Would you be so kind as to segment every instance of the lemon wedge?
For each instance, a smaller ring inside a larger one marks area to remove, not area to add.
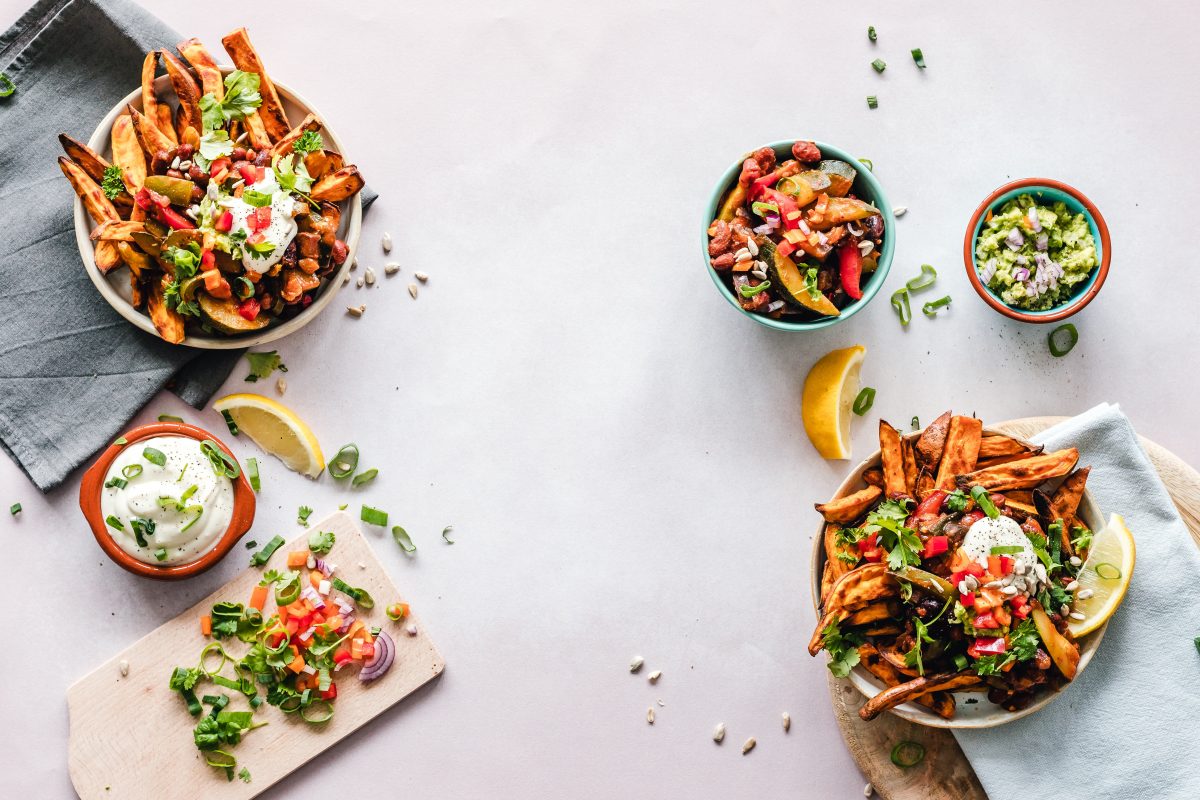
[[[859,389],[859,374],[866,350],[862,345],[831,351],[815,363],[806,377],[802,394],[802,420],[809,439],[822,457],[828,459],[849,459],[851,454],[850,425],[853,404]]]
[[[225,396],[214,402],[213,407],[217,412],[228,412],[240,430],[265,451],[280,459],[289,469],[312,478],[318,477],[325,467],[325,460],[316,437],[311,430],[293,411],[271,398],[251,393],[241,393]]]
[[[1121,603],[1128,588],[1135,564],[1136,548],[1133,536],[1120,515],[1112,513],[1106,526],[1094,535],[1092,546],[1077,578],[1078,585],[1072,610],[1085,616],[1082,620],[1070,618],[1068,626],[1071,633],[1077,638],[1097,630],[1111,617]]]

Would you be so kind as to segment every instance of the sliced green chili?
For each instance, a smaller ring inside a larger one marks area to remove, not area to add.
[[[122,476],[128,480],[132,480],[142,474],[143,468],[141,464],[135,464],[129,464],[122,469]]]
[[[11,96],[17,88],[9,77],[4,73],[0,72],[0,98]]]
[[[994,555],[1009,555],[1022,553],[1024,549],[1022,546],[1014,545],[1009,546],[994,546],[989,549],[989,554]]]
[[[329,721],[334,714],[334,705],[325,700],[318,699],[303,707],[300,712],[300,717],[310,724],[321,724]],[[315,714],[311,713],[314,708],[319,712]]]
[[[925,303],[922,308],[923,313],[928,317],[936,317],[939,309],[950,306],[952,298],[948,295],[936,300]]]
[[[357,468],[359,459],[359,447],[351,442],[340,449],[329,464],[328,471],[331,477],[340,480],[351,476]]]
[[[876,390],[871,387],[864,387],[858,394],[853,404],[853,412],[857,415],[862,416],[872,407],[876,394]]]
[[[377,477],[379,470],[375,468],[372,468],[354,476],[352,480],[352,486],[359,487],[372,481]]]
[[[890,755],[892,763],[903,768],[910,768],[920,763],[925,757],[925,747],[919,743],[911,741],[902,741],[893,748]]]
[[[983,486],[975,485],[971,490],[971,496],[976,503],[985,514],[990,518],[994,519],[999,517],[1000,513],[998,509],[992,501],[988,492]]]
[[[1051,331],[1048,337],[1049,349],[1053,357],[1063,357],[1071,351],[1079,340],[1079,332],[1073,323],[1065,323]],[[1063,338],[1060,334],[1065,334],[1066,340],[1065,344],[1060,344]]]
[[[937,271],[930,264],[921,264],[921,274],[917,277],[909,280],[906,284],[906,288],[911,292],[915,292],[920,291],[933,285],[937,277]]]
[[[388,521],[388,512],[365,505],[362,505],[360,513],[360,519],[368,524],[380,526],[386,526]]]
[[[873,172],[873,160],[866,158],[859,158],[858,161],[862,164],[867,167],[868,170]]]
[[[255,492],[261,491],[261,484],[257,459],[253,457],[247,458],[246,473],[251,486]]]
[[[200,445],[200,450],[208,459],[216,475],[235,479],[241,475],[241,468],[237,461],[227,453],[212,439],[204,439]]]
[[[898,315],[902,326],[907,326],[911,320],[911,307],[909,299],[909,294],[907,288],[902,288],[895,291],[891,297],[891,305]]]
[[[165,422],[182,423],[184,422],[183,418],[175,415],[165,414],[160,414],[157,418],[159,422]]]

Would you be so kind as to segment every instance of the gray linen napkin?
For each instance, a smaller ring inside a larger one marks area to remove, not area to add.
[[[124,321],[101,297],[85,273],[75,243],[72,219],[73,194],[57,165],[59,131],[85,140],[106,112],[138,83],[143,55],[151,48],[175,46],[183,38],[149,13],[127,0],[39,0],[0,39],[0,69],[16,83],[16,93],[0,101],[0,443],[43,492],[56,486],[93,453],[113,439],[130,418],[165,385],[171,387],[185,402],[201,408],[229,374],[241,351],[204,351],[170,345]],[[364,190],[364,207],[376,198]]]
[[[1049,798],[1119,798],[1123,800],[1163,800],[1200,797],[1196,728],[1200,715],[1200,658],[1192,641],[1200,632],[1195,610],[1200,607],[1200,553],[1144,451],[1130,423],[1117,406],[1104,404],[1050,429],[1040,437],[1048,448],[1078,446],[1082,463],[1094,466],[1087,485],[1104,514],[1120,513],[1135,536],[1137,557],[1134,574],[1123,604],[1113,616],[1100,647],[1085,671],[1052,704],[1036,714],[993,729],[955,731],[956,737],[991,800],[1014,800],[1033,796]]]

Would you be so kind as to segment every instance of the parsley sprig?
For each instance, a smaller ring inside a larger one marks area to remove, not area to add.
[[[101,188],[105,196],[110,200],[115,199],[125,191],[122,168],[117,165],[111,165],[105,168],[102,178]]]

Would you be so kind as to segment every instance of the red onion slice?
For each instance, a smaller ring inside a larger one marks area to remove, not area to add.
[[[385,631],[381,631],[375,640],[375,650],[372,658],[367,661],[359,673],[360,680],[367,682],[374,680],[386,673],[393,663],[395,652],[395,646],[389,635]]]

